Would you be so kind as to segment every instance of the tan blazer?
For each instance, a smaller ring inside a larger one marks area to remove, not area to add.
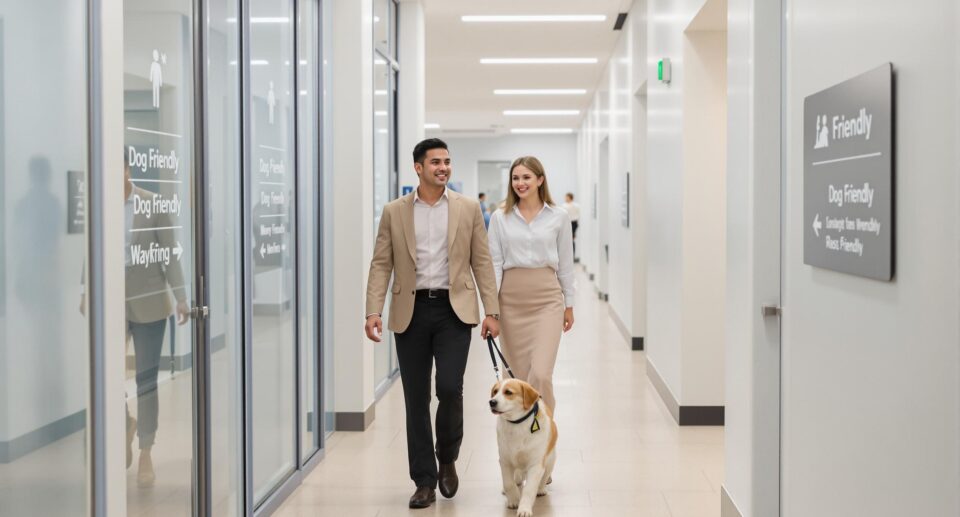
[[[448,189],[448,257],[450,280],[450,302],[460,320],[473,326],[481,322],[477,296],[478,291],[487,314],[499,314],[495,275],[488,247],[487,235],[479,202]],[[387,326],[393,332],[402,333],[407,329],[413,314],[416,285],[416,237],[414,225],[414,193],[409,194],[386,205],[383,211],[369,273],[366,300],[366,314],[381,313],[392,273],[393,277],[392,300]]]
[[[147,323],[165,319],[173,313],[174,308],[169,295],[171,290],[177,302],[186,301],[185,284],[181,264],[173,250],[182,249],[182,240],[173,229],[138,231],[131,236],[130,247],[146,251],[151,249],[151,243],[170,251],[169,264],[151,262],[146,267],[141,264],[132,264],[126,268],[126,320],[141,323]],[[153,214],[149,219],[143,213],[134,215],[133,229],[166,228],[177,224],[168,214]],[[135,186],[132,194],[151,201],[155,194]],[[189,256],[184,251],[181,255],[181,260],[187,260]],[[132,255],[134,250],[126,250]]]

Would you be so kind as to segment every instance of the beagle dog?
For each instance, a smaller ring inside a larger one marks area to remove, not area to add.
[[[532,517],[535,498],[547,494],[546,485],[552,473],[556,459],[557,426],[552,417],[552,411],[540,397],[539,393],[528,383],[515,379],[510,379],[493,385],[489,403],[492,413],[498,416],[497,435],[504,494],[506,495],[508,508],[517,510],[517,517]]]

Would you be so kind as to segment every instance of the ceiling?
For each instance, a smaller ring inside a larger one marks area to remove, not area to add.
[[[440,124],[440,130],[428,130],[429,134],[454,136],[509,134],[511,128],[578,128],[621,32],[612,30],[618,13],[628,11],[633,0],[425,0],[426,56],[426,122]],[[532,15],[606,15],[606,20],[601,22],[505,23],[468,23],[460,20],[463,15]],[[480,64],[480,58],[540,58],[545,57],[589,57],[599,59],[596,64]],[[494,95],[494,89],[587,89],[584,95]],[[545,116],[506,116],[503,110],[573,109],[581,112],[577,115]]]

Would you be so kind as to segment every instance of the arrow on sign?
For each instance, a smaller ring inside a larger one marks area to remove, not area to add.
[[[813,222],[813,229],[817,237],[819,237],[819,232],[822,228],[822,224],[819,220],[819,214],[817,214],[814,221]]]
[[[260,251],[261,256],[262,260],[265,256],[266,250],[265,243],[262,243]]]
[[[178,241],[176,246],[172,251],[176,256],[177,260],[180,261],[184,250],[183,249],[180,242]]]

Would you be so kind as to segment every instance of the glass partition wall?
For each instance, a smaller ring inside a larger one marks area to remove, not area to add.
[[[398,186],[396,135],[397,75],[399,68],[396,58],[396,46],[397,10],[395,0],[373,0],[374,19],[373,94],[374,117],[373,124],[374,219],[374,236],[377,232],[384,206],[397,197]],[[378,398],[389,388],[390,382],[398,373],[398,362],[393,349],[394,341],[392,333],[386,332],[384,342],[375,348],[374,388]],[[383,313],[389,312],[389,299]]]
[[[321,131],[330,99],[323,91],[322,36],[324,3],[319,0],[116,0],[122,6],[123,60],[110,69],[122,77],[123,97],[101,98],[86,30],[101,1],[0,2],[0,255],[0,517],[28,515],[85,516],[91,513],[91,495],[106,484],[124,493],[127,515],[249,516],[270,513],[319,458],[327,425],[324,406],[328,351],[322,347],[321,263],[324,220],[322,197],[328,146]],[[95,225],[122,236],[122,265],[86,282],[90,262],[105,263],[91,233],[87,188],[106,181],[117,183],[103,203],[122,208],[122,215]],[[87,291],[102,291],[106,281],[124,287],[123,310],[105,317],[106,325],[123,325],[122,340],[89,339],[96,320],[104,321],[102,301],[90,307]],[[91,360],[91,349],[111,354],[126,404],[108,410],[88,388],[105,385],[89,372],[105,360]],[[96,146],[107,130],[88,120],[100,101],[122,107],[122,142],[112,152]],[[123,416],[125,439],[106,442],[110,457],[124,458],[127,472],[106,467],[104,450],[91,451],[92,435],[104,436],[103,414]],[[123,157],[122,170],[101,171],[105,151]]]

